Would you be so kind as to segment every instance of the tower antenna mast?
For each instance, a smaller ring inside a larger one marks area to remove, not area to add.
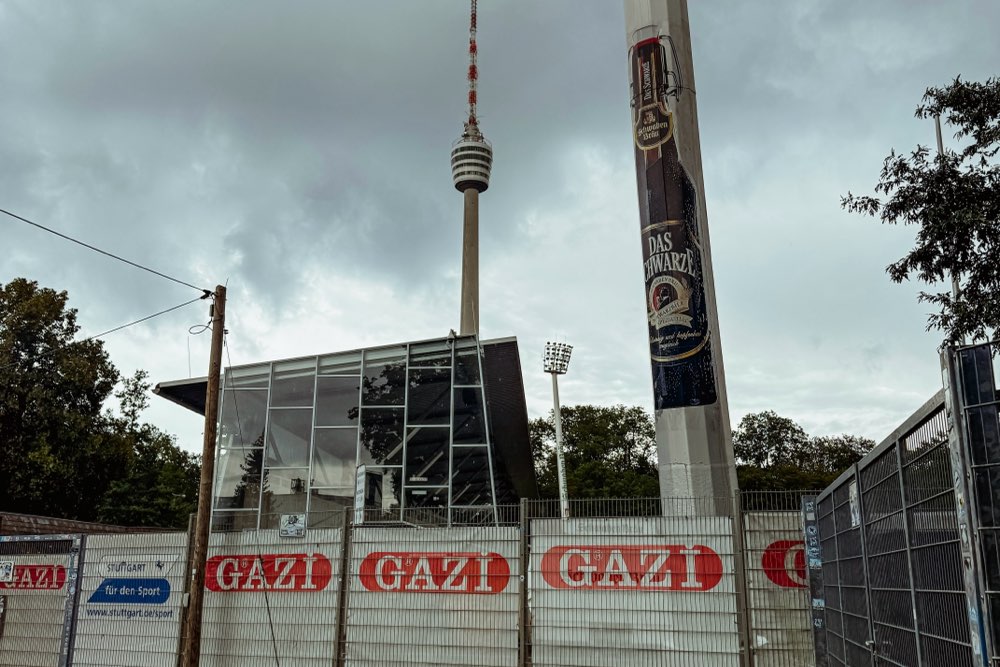
[[[469,84],[468,99],[469,112],[466,127],[466,133],[480,135],[477,114],[477,85],[478,79],[476,34],[477,30],[477,0],[471,0],[470,25],[470,33],[468,50],[469,54],[468,80]]]
[[[452,146],[451,159],[453,182],[456,189],[464,195],[464,211],[460,334],[479,334],[478,233],[478,195],[488,189],[493,157],[492,146],[484,137],[478,125],[477,106],[478,67],[477,62],[477,0],[471,0],[469,44],[468,93],[468,116],[462,135]]]

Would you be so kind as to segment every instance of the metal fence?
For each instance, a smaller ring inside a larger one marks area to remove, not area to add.
[[[959,498],[957,518],[963,537],[971,535],[972,539],[963,539],[964,583],[970,599],[968,612],[974,648],[980,644],[983,655],[989,656],[989,665],[1000,665],[1000,383],[1000,341],[986,344],[947,349],[942,354],[942,367],[950,390],[945,395],[946,409],[951,417],[950,446],[953,467],[963,473],[955,476],[956,492]]]
[[[797,492],[746,492],[741,494],[741,514],[747,596],[748,646],[755,667],[802,667],[814,665],[815,659],[805,554],[802,532],[801,498],[816,495],[815,491]]]
[[[572,500],[570,519],[562,520],[557,501],[523,501],[521,505],[467,513],[465,526],[427,515],[414,525],[348,510],[301,537],[282,536],[277,530],[213,533],[208,556],[200,664],[242,667],[408,665],[575,666],[620,665],[801,667],[815,663],[802,646],[810,625],[802,591],[801,527],[787,509],[799,502],[797,493],[727,499]],[[18,574],[47,567],[67,574],[49,589],[0,587],[10,607],[0,618],[0,666],[68,664],[107,667],[176,665],[182,635],[189,537],[181,532],[47,540],[48,547],[9,547],[29,541],[0,541],[0,558],[17,558]]]
[[[973,665],[975,650],[970,628],[952,467],[949,459],[948,424],[942,394],[938,394],[892,435],[820,495],[817,504],[818,529],[822,551],[827,657],[829,665],[894,665],[902,667],[926,665]]]

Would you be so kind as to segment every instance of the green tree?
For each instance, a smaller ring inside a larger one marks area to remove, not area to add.
[[[945,334],[947,342],[956,343],[967,337],[977,340],[991,339],[1000,327],[1000,229],[1000,164],[996,161],[1000,146],[1000,79],[994,77],[984,82],[966,82],[957,77],[949,86],[928,88],[916,112],[917,118],[941,117],[953,128],[955,138],[962,143],[957,150],[945,150],[942,155],[933,155],[929,148],[919,145],[908,155],[892,152],[884,161],[875,196],[857,196],[849,193],[841,200],[844,209],[878,218],[884,224],[917,225],[916,245],[904,257],[886,267],[890,278],[897,283],[914,276],[927,285],[946,285],[950,288],[935,292],[920,292],[920,301],[934,304],[939,310],[928,317],[928,329],[937,328]],[[954,298],[949,285],[952,275],[960,282],[959,296]]]
[[[561,409],[563,444],[568,493],[571,498],[590,498],[659,497],[659,487],[655,451],[655,430],[649,414],[640,407],[580,405]],[[534,419],[529,424],[532,448],[541,496],[545,498],[558,498],[558,490],[553,413],[547,417]]]
[[[68,294],[41,287],[35,282],[18,277],[0,288],[0,467],[0,510],[30,513],[85,520],[104,520],[131,525],[184,526],[197,494],[198,462],[176,446],[171,437],[139,419],[148,402],[144,371],[124,381],[116,394],[121,407],[119,415],[103,408],[121,378],[99,340],[78,340],[77,310],[67,308]]]
[[[67,293],[39,287],[36,282],[18,278],[0,288],[0,444],[4,453],[0,460],[0,504],[5,510],[89,519],[111,481],[124,474],[124,446],[105,429],[102,407],[119,378],[100,341],[73,341],[78,331],[75,309],[67,309]]]
[[[133,377],[126,379],[116,395],[119,401],[121,417],[107,413],[107,422],[114,437],[127,444],[125,473],[110,484],[97,511],[98,521],[117,524],[185,528],[190,514],[196,511],[200,474],[199,458],[177,447],[174,437],[149,424],[140,422],[140,415],[148,406],[149,386],[146,372],[139,370]]]
[[[745,415],[733,433],[733,443],[740,489],[744,491],[761,491],[821,489],[829,485],[845,470],[863,457],[876,444],[871,439],[850,435],[809,437],[801,426],[792,420],[778,415],[773,410]]]

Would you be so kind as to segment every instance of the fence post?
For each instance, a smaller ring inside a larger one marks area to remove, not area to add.
[[[350,556],[353,531],[352,515],[355,508],[344,506],[343,511],[343,534],[341,542],[340,575],[340,587],[338,591],[338,623],[336,645],[336,654],[335,663],[336,667],[344,667],[346,660],[346,637],[348,606],[348,589],[351,580],[349,571],[351,562]]]
[[[731,496],[732,510],[734,569],[737,615],[736,621],[739,643],[742,647],[740,664],[744,667],[753,667],[755,661],[750,628],[750,605],[747,582],[749,574],[746,553],[746,547],[744,538],[745,526],[742,503],[742,492],[736,488]]]
[[[909,591],[913,612],[913,621],[917,664],[924,664],[922,646],[920,624],[917,615],[916,584],[914,576],[913,559],[911,544],[914,536],[911,530],[904,474],[904,467],[901,450],[904,440],[900,438],[892,445],[896,455],[897,474],[902,511],[901,511],[903,523],[908,574],[910,584]]]
[[[520,667],[527,667],[531,664],[530,649],[530,612],[528,604],[528,575],[530,554],[529,545],[530,520],[528,510],[529,506],[528,499],[521,497],[519,506],[520,576],[518,581],[519,587],[518,636],[519,658],[518,663]]]

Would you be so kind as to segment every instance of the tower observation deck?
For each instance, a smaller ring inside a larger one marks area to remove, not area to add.
[[[478,79],[476,34],[477,26],[476,0],[471,0],[468,82],[468,117],[462,135],[452,146],[451,157],[452,174],[454,186],[464,197],[464,211],[460,334],[479,334],[478,244],[478,195],[488,189],[493,159],[492,146],[484,137],[478,125],[477,110],[477,83]]]

